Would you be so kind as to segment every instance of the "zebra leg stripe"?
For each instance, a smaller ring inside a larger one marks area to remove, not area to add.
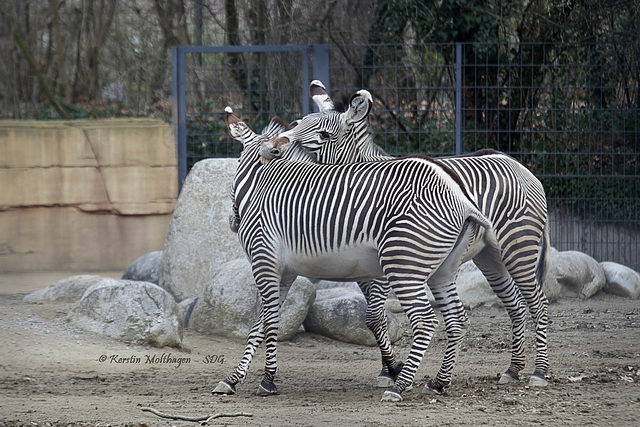
[[[378,387],[382,386],[389,387],[388,380],[396,377],[402,368],[402,363],[398,362],[392,348],[388,333],[388,329],[387,318],[384,305],[388,295],[390,288],[387,281],[383,279],[377,279],[370,282],[360,282],[359,285],[367,301],[367,309],[365,321],[368,328],[373,334],[381,352],[382,364],[383,368],[378,379]]]
[[[428,300],[423,281],[399,280],[395,279],[390,282],[409,320],[413,333],[413,342],[407,359],[393,386],[386,390],[382,400],[401,400],[401,393],[413,383],[418,368],[426,350],[429,345],[438,322],[435,314]]]
[[[459,298],[454,281],[445,286],[435,286],[430,283],[430,287],[437,303],[440,311],[443,316],[447,335],[447,345],[441,366],[435,378],[431,379],[427,384],[423,391],[438,394],[442,394],[446,386],[450,385],[453,371],[459,352],[460,345],[465,335],[469,322],[466,312]]]
[[[240,362],[231,375],[222,380],[212,392],[214,394],[234,394],[236,390],[236,385],[243,382],[247,374],[248,368],[256,350],[263,340],[265,336],[263,326],[262,309],[258,318],[251,329],[248,335],[247,344],[243,355]]]
[[[474,262],[487,279],[491,288],[502,303],[510,318],[512,327],[512,352],[510,366],[501,378],[500,382],[503,383],[512,380],[518,380],[520,371],[525,368],[525,339],[526,319],[527,315],[525,302],[521,293],[499,257],[498,250],[492,246],[487,246],[478,254],[474,258]]]

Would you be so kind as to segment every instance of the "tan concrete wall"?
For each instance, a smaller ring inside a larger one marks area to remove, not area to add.
[[[162,248],[177,196],[177,161],[172,127],[159,119],[113,119],[108,120],[46,121],[0,121],[0,272],[48,271],[55,270],[86,271],[123,270],[138,256]]]

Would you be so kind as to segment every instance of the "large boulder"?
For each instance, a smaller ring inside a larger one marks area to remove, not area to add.
[[[640,274],[628,267],[612,262],[602,262],[601,265],[604,271],[606,279],[606,284],[602,291],[607,293],[634,299],[638,299],[640,296]]]
[[[76,302],[80,300],[87,289],[104,278],[97,275],[79,275],[69,277],[58,281],[44,288],[26,295],[23,299],[23,302],[31,303],[54,302]]]
[[[576,251],[567,251],[559,252],[552,249],[548,262],[550,263],[546,275],[543,289],[547,297],[552,301],[556,300],[560,297],[577,297],[581,299],[590,298],[605,287],[606,279],[605,274],[601,265],[593,258],[583,253]]]
[[[141,256],[134,261],[126,270],[122,277],[123,280],[143,281],[158,284],[158,272],[163,253],[163,251],[154,251]]]
[[[178,307],[172,296],[157,285],[148,282],[126,281],[106,278],[99,281],[87,289],[78,304],[68,315],[68,320],[76,327],[129,343],[162,347],[166,346],[182,348],[182,327],[179,317]]]
[[[459,296],[464,306],[468,308],[475,308],[481,306],[501,306],[500,300],[492,290],[483,274],[475,265],[472,261],[468,261],[461,266],[457,282],[456,281]]]
[[[367,305],[364,296],[359,290],[355,290],[351,287],[335,287],[319,290],[316,294],[316,299],[310,310],[304,323],[305,331],[336,339],[340,341],[370,346],[376,346],[377,344],[372,333],[367,327],[365,322]],[[392,312],[386,311],[388,321],[389,337],[392,343],[396,342],[402,337],[404,330],[400,322]]]
[[[232,213],[231,188],[237,165],[237,159],[207,159],[194,164],[183,185],[168,229],[158,275],[160,286],[173,294],[178,301],[191,297],[197,297],[203,294],[205,288],[223,264],[234,259],[246,257],[236,234],[230,230],[229,217]]]
[[[210,280],[203,293],[196,303],[190,318],[190,327],[199,332],[235,338],[246,339],[251,328],[258,317],[260,304],[256,285],[251,270],[249,262],[243,259],[238,259],[224,264],[216,275]],[[291,286],[286,297],[280,308],[279,332],[278,339],[283,340],[291,339],[299,330],[315,297],[316,293],[312,283],[306,278],[298,277]]]

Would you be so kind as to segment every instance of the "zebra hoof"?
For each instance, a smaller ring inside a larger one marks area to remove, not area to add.
[[[267,396],[277,394],[277,389],[276,385],[272,382],[271,381],[263,380],[258,387],[256,394],[258,396]]]
[[[517,382],[519,382],[519,378],[518,374],[513,372],[509,370],[508,370],[502,374],[498,382],[498,384],[503,385],[512,383]]]
[[[546,387],[550,384],[549,383],[545,376],[542,374],[534,372],[534,374],[530,377],[528,386],[532,387]]]
[[[216,387],[212,392],[212,394],[217,395],[230,395],[235,394],[236,390],[234,385],[230,384],[223,380],[224,381],[220,381]]]
[[[388,388],[394,385],[394,381],[391,377],[383,375],[379,375],[376,380],[375,388]]]
[[[446,388],[442,385],[437,384],[434,380],[429,380],[425,385],[423,389],[423,393],[425,394],[440,395],[444,394]]]
[[[403,400],[401,395],[400,393],[396,391],[394,387],[391,387],[385,391],[381,399],[381,402],[399,402]]]

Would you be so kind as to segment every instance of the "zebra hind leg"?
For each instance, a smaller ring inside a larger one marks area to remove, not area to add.
[[[394,291],[398,297],[409,319],[413,334],[413,341],[410,352],[405,363],[394,384],[385,391],[382,397],[381,401],[390,402],[402,401],[402,392],[410,387],[413,383],[418,368],[426,350],[430,342],[438,322],[435,314],[427,298],[424,284],[420,282],[405,283],[394,285]]]
[[[507,262],[506,266],[515,281],[517,287],[526,304],[522,303],[523,309],[526,316],[526,308],[527,306],[535,324],[536,352],[534,372],[530,378],[529,385],[536,387],[544,387],[548,385],[548,381],[546,377],[549,365],[548,356],[547,331],[548,323],[548,301],[543,292],[536,276],[536,266],[534,262],[529,263],[524,269],[517,261]]]
[[[507,370],[503,372],[499,380],[499,384],[505,384],[519,381],[519,373],[525,368],[525,333],[527,312],[525,302],[521,293],[509,272],[502,261],[498,251],[495,247],[487,246],[473,258],[474,262],[484,275],[493,291],[502,303],[510,318],[512,329],[512,351],[510,364]]]
[[[381,352],[382,366],[381,372],[376,379],[375,387],[380,388],[388,388],[394,384],[395,379],[402,369],[403,363],[396,360],[388,334],[388,330],[387,319],[384,304],[389,292],[389,285],[385,278],[379,278],[374,281],[358,283],[364,295],[367,302],[366,325],[373,334]]]
[[[525,293],[525,298],[527,301],[536,325],[536,353],[535,370],[529,380],[529,386],[538,387],[546,387],[549,383],[547,377],[548,369],[549,365],[547,347],[548,305],[548,301],[545,295],[538,288],[538,292],[530,296]]]
[[[428,285],[434,296],[437,305],[444,319],[447,338],[447,347],[439,370],[435,378],[429,380],[425,386],[422,392],[434,394],[443,394],[446,387],[450,386],[453,371],[458,355],[461,343],[469,326],[469,319],[457,291],[456,282],[463,257],[469,246],[475,231],[467,222],[453,249],[445,260],[431,276],[428,281]]]
[[[435,299],[444,320],[447,337],[447,345],[441,366],[435,378],[430,379],[425,385],[423,389],[423,393],[442,395],[451,383],[453,370],[459,353],[460,345],[465,335],[469,325],[469,320],[455,287],[455,283],[451,282],[447,287],[438,287],[430,286]]]

